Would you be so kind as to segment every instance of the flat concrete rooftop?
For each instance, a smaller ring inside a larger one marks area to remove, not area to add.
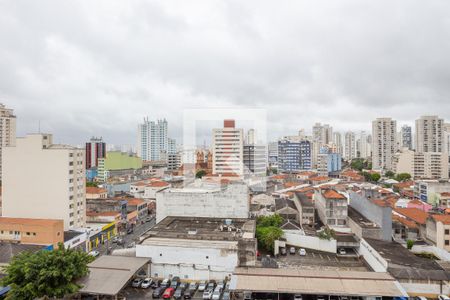
[[[170,216],[163,219],[144,235],[144,239],[154,237],[160,238],[205,240],[236,241],[242,239],[250,239],[255,237],[256,221],[249,219],[236,219],[214,218],[184,217],[170,217]]]
[[[348,209],[348,217],[352,219],[355,222],[362,228],[379,228],[381,227],[377,224],[371,221],[361,214],[355,209],[351,206],[349,204]]]

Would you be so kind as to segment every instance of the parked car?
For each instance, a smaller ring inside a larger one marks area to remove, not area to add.
[[[161,286],[156,288],[155,288],[152,294],[152,297],[155,298],[160,298],[163,294],[166,288]]]
[[[448,295],[442,295],[444,294],[438,296],[438,300],[450,300],[450,297],[446,296]]]
[[[198,286],[198,290],[202,292],[206,289],[208,283],[206,282],[208,281],[201,281]]]
[[[163,280],[161,284],[161,287],[167,288],[168,287],[172,284],[171,283],[170,279],[167,278]]]
[[[170,286],[172,288],[173,288],[175,291],[180,283],[180,278],[177,276],[176,276],[172,278]]]
[[[339,250],[339,254],[342,255],[346,255],[346,250],[344,248],[340,248]]]
[[[214,290],[216,286],[216,285],[215,281],[211,280],[208,284],[206,288],[206,290],[213,291],[214,291]]]
[[[230,300],[230,293],[229,291],[226,291],[223,293],[222,300]]]
[[[243,298],[245,300],[251,300],[252,298],[252,292],[246,291],[244,291]],[[295,253],[295,248],[294,250],[294,255]]]
[[[216,289],[219,288],[222,290],[224,289],[225,285],[225,281],[219,281],[217,284]]]
[[[162,280],[156,280],[155,278],[151,284],[151,288],[155,289],[159,287],[160,287]]]
[[[196,290],[192,289],[189,289],[189,288],[185,290],[183,296],[184,299],[191,299],[195,293]]]
[[[191,290],[195,291],[195,289],[196,291],[198,287],[198,283],[196,282],[191,282],[189,285],[188,289]]]
[[[145,289],[150,287],[153,281],[151,278],[145,278],[142,283],[141,286],[141,288],[145,288]]]
[[[300,294],[295,294],[294,296],[294,300],[302,300],[302,295]]]
[[[213,290],[208,290],[207,288],[203,293],[202,299],[207,300],[211,300],[213,294]]]
[[[170,288],[167,288],[164,292],[162,296],[163,299],[169,299],[174,295],[175,291],[173,288],[169,287]]]
[[[143,279],[141,278],[135,278],[132,282],[132,287],[136,288],[140,287],[143,281]]]
[[[299,249],[299,255],[302,256],[306,256],[306,250],[304,248],[300,248],[302,249]]]
[[[216,289],[215,289],[211,298],[213,300],[219,300],[221,296],[222,292],[222,289],[220,287],[216,287]]]
[[[95,250],[94,250],[90,252],[89,251],[89,255],[92,255],[90,256],[96,257],[100,255],[99,251]]]
[[[295,247],[290,247],[290,254],[295,254],[296,252]]]
[[[184,294],[185,288],[186,290],[186,285],[185,283],[181,283],[175,291],[174,295],[172,296],[177,300],[182,298]]]
[[[287,252],[285,247],[281,247],[280,250],[280,254],[283,255],[287,255]]]

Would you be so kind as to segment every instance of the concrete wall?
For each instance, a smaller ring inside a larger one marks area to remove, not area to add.
[[[249,206],[248,187],[243,184],[230,184],[225,190],[215,189],[217,190],[199,189],[168,189],[156,194],[156,222],[159,222],[168,216],[206,217],[223,218],[248,218],[249,214]]]
[[[388,263],[384,258],[380,256],[376,250],[372,247],[363,239],[361,239],[358,254],[364,257],[365,260],[375,272],[387,272],[388,264]]]
[[[360,238],[362,238],[383,239],[382,236],[382,232],[381,228],[363,228],[356,222],[352,220],[354,219],[348,218],[348,224],[354,234]]]
[[[381,237],[383,240],[390,241],[392,236],[392,209],[389,207],[382,207],[377,205],[370,201],[366,198],[354,192],[349,192],[350,201],[350,205],[355,209],[361,214],[371,221],[379,225],[382,230]]]
[[[439,248],[435,246],[427,245],[414,245],[411,251],[415,253],[427,252],[432,253],[436,256],[441,260],[445,261],[450,262],[450,253],[443,249]]]
[[[284,230],[284,236],[286,239],[286,244],[292,246],[300,247],[305,248],[317,250],[332,253],[337,253],[337,244],[336,240],[324,240],[317,238],[319,237],[302,235],[301,232],[293,230]]]

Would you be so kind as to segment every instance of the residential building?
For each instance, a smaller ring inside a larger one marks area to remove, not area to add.
[[[181,154],[180,152],[177,152],[173,153],[169,153],[167,156],[167,170],[169,171],[173,171],[178,170],[181,166]]]
[[[393,158],[393,166],[392,170],[396,173],[410,173],[413,179],[443,179],[448,178],[449,173],[448,158],[447,153],[433,152],[424,152],[420,153],[404,148],[395,154]]]
[[[333,189],[329,188],[324,189],[320,189],[315,191],[314,198],[315,207],[317,211],[319,217],[323,224],[328,226],[332,228],[347,227],[347,197]]]
[[[371,157],[371,143],[369,142],[370,138],[365,131],[360,131],[356,140],[356,143],[357,147],[356,156],[362,158],[366,159],[370,157]]]
[[[312,132],[313,130],[313,137],[312,137],[314,142],[318,142],[320,144],[319,148],[322,146],[329,144],[333,142],[333,132],[332,128],[329,124],[325,124],[317,123],[313,126]]]
[[[93,167],[97,167],[98,165],[98,159],[101,158],[105,158],[106,154],[106,142],[105,144],[100,136],[100,138],[92,137],[90,141],[86,143],[86,169],[90,169]]]
[[[224,120],[224,127],[219,129],[213,129],[212,136],[212,144],[213,166],[213,174],[218,175],[223,175],[234,174],[240,176],[244,176],[243,149],[243,130],[239,128],[235,128],[235,120]]]
[[[436,116],[423,116],[416,120],[415,124],[416,128],[415,132],[416,138],[416,151],[420,153],[427,152],[445,152],[444,127],[444,120]]]
[[[433,205],[438,205],[439,203],[440,194],[447,192],[450,192],[450,184],[449,180],[416,180],[414,188],[414,197],[421,200]]]
[[[344,138],[344,158],[347,160],[351,160],[357,157],[356,139],[355,134],[354,132],[348,131],[350,132],[346,132]]]
[[[16,137],[16,117],[13,113],[13,110],[5,107],[6,106],[0,103],[0,181],[2,178],[2,150],[4,147],[13,146],[15,145]]]
[[[86,199],[106,199],[108,195],[107,194],[107,190],[103,188],[95,187],[86,187]]]
[[[85,169],[84,164],[85,150],[66,145],[53,144],[53,138],[51,134],[30,134],[25,137],[17,138],[15,146],[11,146],[3,148],[3,167],[4,173],[3,182],[3,216],[17,218],[60,219],[64,220],[64,230],[85,227]]]
[[[318,162],[317,167],[318,175],[320,176],[324,176],[333,175],[340,171],[342,166],[342,158],[340,154],[338,153],[334,153],[326,147],[323,147],[320,152],[318,156]]]
[[[255,236],[256,224],[255,220],[245,219],[227,218],[177,217],[166,217],[141,237],[141,242],[136,245],[136,257],[142,257],[151,258],[151,277],[166,278],[177,275],[183,280],[223,280],[227,277],[230,278],[237,266],[255,266],[257,255],[257,242]]]
[[[413,148],[412,130],[411,126],[405,125],[404,124],[401,128],[400,137],[401,141],[400,142],[400,148],[406,148],[410,150],[414,149]]]
[[[156,205],[157,209],[156,216],[156,222],[159,222],[168,216],[185,217],[207,217],[230,218],[248,218],[249,214],[249,198],[247,185],[242,183],[237,182],[231,183],[225,186],[196,182],[192,185],[184,188],[170,188],[156,193]]]
[[[310,193],[304,192],[306,193],[300,192],[295,192],[293,201],[298,211],[300,225],[307,225],[314,226],[315,222],[315,212],[314,203],[312,197],[313,193],[311,191]]]
[[[397,150],[397,136],[396,121],[389,118],[378,118],[372,122],[372,170],[392,170],[392,161],[393,157]]]
[[[47,219],[14,218],[6,217],[0,217],[0,241],[4,242],[4,241],[24,244],[45,245],[52,245],[55,247],[64,242],[64,227],[63,220]]]
[[[342,137],[342,134],[338,132],[334,132],[333,135],[333,144],[335,145],[336,151],[334,152],[341,154],[342,157],[344,154],[344,145]]]
[[[426,238],[434,243],[437,247],[446,251],[450,251],[450,215],[434,214],[429,216],[426,222]]]
[[[297,140],[286,137],[278,142],[278,170],[282,172],[292,172],[306,170],[311,170],[312,166],[312,143],[307,140]]]
[[[164,160],[164,153],[167,153],[169,149],[168,126],[168,122],[164,119],[159,120],[150,122],[148,118],[144,118],[144,122],[138,125],[137,156],[141,158],[146,161],[151,161]],[[171,148],[173,148],[173,142],[171,142]]]
[[[271,167],[277,167],[278,157],[278,142],[270,142],[268,145],[268,165]]]

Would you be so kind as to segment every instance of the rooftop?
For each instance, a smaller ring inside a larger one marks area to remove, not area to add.
[[[336,191],[332,189],[327,189],[324,191],[322,191],[322,194],[325,199],[346,199],[346,197]]]
[[[231,219],[211,218],[189,217],[171,217],[167,217],[157,224],[144,235],[144,240],[150,238],[182,239],[203,240],[236,241],[244,238],[254,238],[255,234],[256,224],[255,220],[245,219]]]
[[[22,252],[27,251],[35,252],[41,250],[45,248],[45,246],[41,245],[26,244],[14,243],[4,242],[0,242],[0,264],[8,264],[14,256]]]
[[[425,224],[428,217],[428,213],[424,211],[417,208],[394,208],[394,211],[399,214],[404,216],[415,222],[419,224]]]
[[[365,228],[381,228],[377,224],[371,221],[358,212],[358,211],[351,206],[349,204],[348,209],[348,217],[350,218],[360,226],[360,227]]]
[[[16,218],[4,217],[0,217],[0,225],[8,224],[13,225],[17,225],[38,226],[48,226],[63,225],[63,220],[53,219],[45,219],[23,218]]]
[[[430,216],[437,222],[440,222],[446,225],[450,225],[450,215],[449,215],[434,214]]]
[[[302,207],[314,207],[314,203],[313,203],[312,199],[309,198],[307,194],[299,192],[296,192],[295,194]]]

